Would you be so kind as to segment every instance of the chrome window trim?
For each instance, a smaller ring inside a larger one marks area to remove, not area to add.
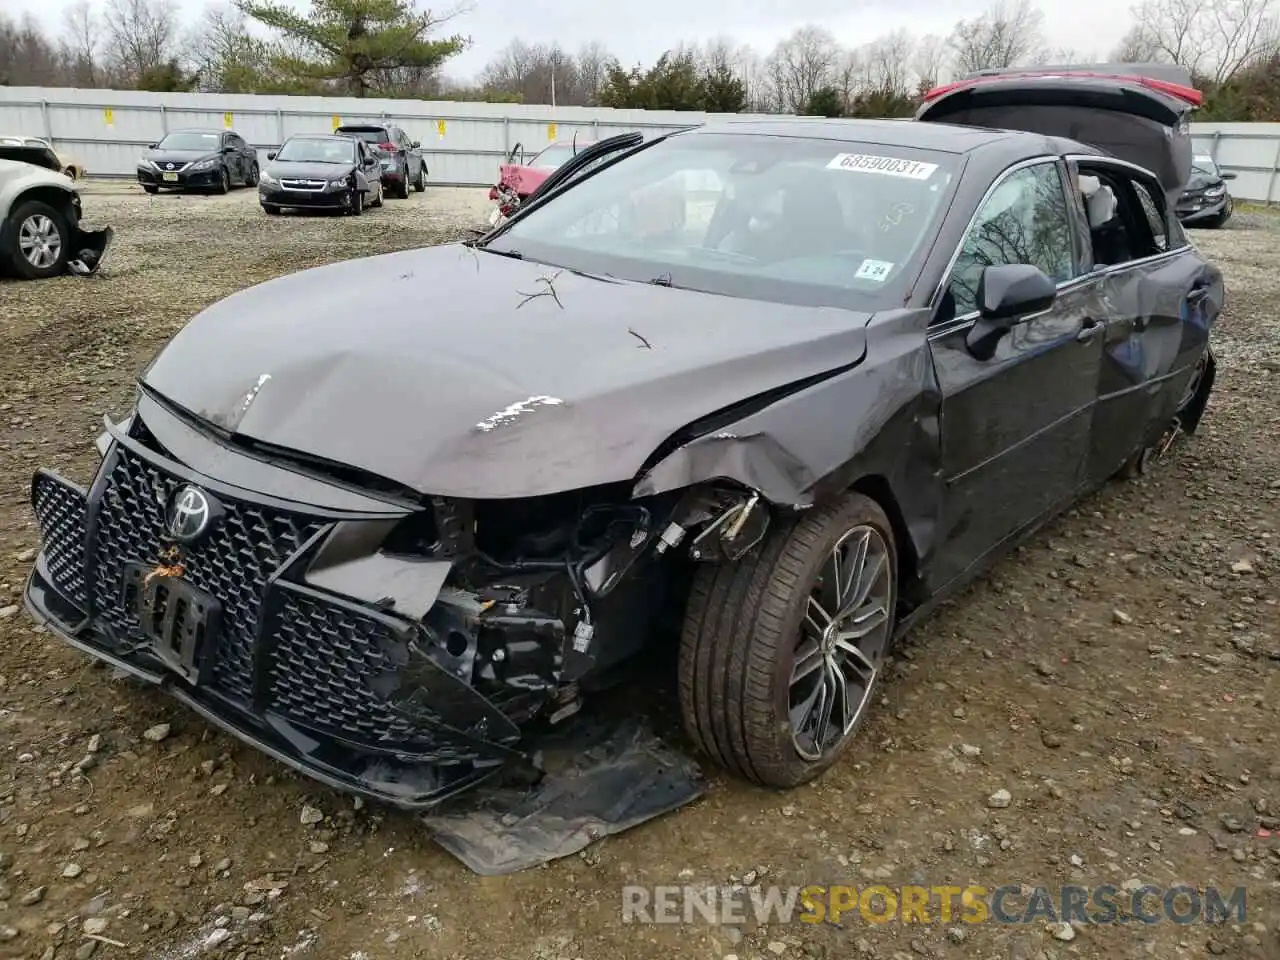
[[[1114,157],[1102,155],[1074,154],[1064,155],[1064,160],[1114,166],[1140,175],[1154,182],[1160,188],[1159,193],[1165,196],[1166,204],[1168,199],[1167,194],[1160,185],[1159,180],[1151,171],[1131,162]],[[1168,254],[1184,251],[1192,246],[1189,239],[1183,235],[1186,240],[1186,245],[1161,252],[1152,256],[1129,261],[1122,266],[1156,261]],[[1165,209],[1166,216],[1173,215],[1173,210]]]
[[[951,281],[953,270],[969,234],[989,199],[1007,178],[1027,168],[1048,162],[1056,164],[1074,161],[1117,166],[1159,182],[1150,171],[1131,162],[1108,156],[1072,153],[1064,155],[1044,155],[1019,161],[1004,170],[985,192],[966,225],[961,239],[949,260],[942,280],[928,302],[927,309],[936,310],[939,300]],[[1057,284],[1057,289],[1060,294],[1110,274],[1128,270],[1136,266],[1153,265],[1182,255],[1192,247],[1189,239],[1185,245],[1123,263],[1096,268],[1085,274]],[[947,322],[928,328],[928,339],[932,341],[969,326],[980,316],[976,310],[958,316]]]

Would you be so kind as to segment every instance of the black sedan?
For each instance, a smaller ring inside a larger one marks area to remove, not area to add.
[[[367,205],[380,208],[384,201],[379,158],[364,142],[350,136],[298,135],[288,139],[279,150],[268,154],[269,164],[259,181],[259,198],[263,210],[269,214],[278,214],[283,208],[304,208],[337,210],[359,216]]]
[[[749,781],[786,789],[816,777],[844,752],[876,694],[893,640],[1040,524],[1113,476],[1144,470],[1199,422],[1215,376],[1209,334],[1224,302],[1223,274],[1189,244],[1171,210],[1192,158],[1182,130],[1198,93],[1141,77],[1013,76],[981,77],[933,92],[915,121],[737,120],[637,142],[624,137],[480,239],[312,268],[238,293],[194,317],[142,373],[137,407],[101,437],[104,460],[87,488],[42,469],[31,489],[45,544],[24,592],[29,610],[72,644],[168,691],[230,731],[315,777],[407,807],[429,807],[500,772],[537,773],[540,739],[586,719],[622,666],[659,660],[668,625],[677,636],[678,698],[688,732],[705,755]],[[632,774],[672,769],[654,759],[582,780],[559,796],[585,818],[583,796],[607,780],[616,792],[591,823],[634,816]]]
[[[137,164],[136,179],[147,193],[155,194],[161,189],[215,191],[225,194],[236,186],[256,186],[259,175],[258,151],[234,131],[191,129],[171,132],[148,147]]]
[[[1177,217],[1185,226],[1219,228],[1229,220],[1233,211],[1233,201],[1226,182],[1236,178],[1236,173],[1221,170],[1211,156],[1196,156],[1193,160],[1191,174],[1176,204]]]

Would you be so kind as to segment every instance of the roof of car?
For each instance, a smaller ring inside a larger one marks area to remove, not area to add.
[[[797,118],[722,120],[697,129],[710,133],[731,131],[737,133],[904,146],[957,154],[963,154],[996,141],[1017,137],[1025,137],[1042,145],[1046,137],[1012,131],[906,120]]]

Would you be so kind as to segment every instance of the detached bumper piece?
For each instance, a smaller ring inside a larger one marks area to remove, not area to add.
[[[159,685],[213,723],[295,769],[324,783],[410,809],[426,809],[502,770],[531,775],[527,759],[518,749],[520,729],[483,695],[432,660],[417,623],[303,584],[301,574],[337,518],[299,513],[297,506],[261,498],[198,476],[129,439],[116,438],[88,492],[42,470],[32,480],[31,498],[44,543],[24,592],[29,611],[72,645],[142,680]],[[222,514],[202,539],[177,555],[163,536],[166,506],[186,483],[195,483],[216,497]],[[144,573],[180,562],[181,574],[149,579]]]

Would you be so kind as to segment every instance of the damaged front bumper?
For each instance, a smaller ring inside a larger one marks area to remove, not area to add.
[[[216,725],[315,780],[408,809],[428,808],[501,772],[533,774],[517,722],[449,666],[432,658],[437,637],[419,622],[307,583],[304,573],[342,519],[224,485],[199,476],[122,435],[114,435],[96,479],[87,492],[51,472],[39,471],[30,492],[44,542],[23,594],[29,612],[73,646],[141,680],[161,687]],[[183,549],[169,612],[139,604],[137,570],[163,568],[177,557],[165,541],[166,507],[186,485],[196,483],[216,499],[219,523],[200,544]],[[188,612],[203,603],[217,611],[196,622]]]

